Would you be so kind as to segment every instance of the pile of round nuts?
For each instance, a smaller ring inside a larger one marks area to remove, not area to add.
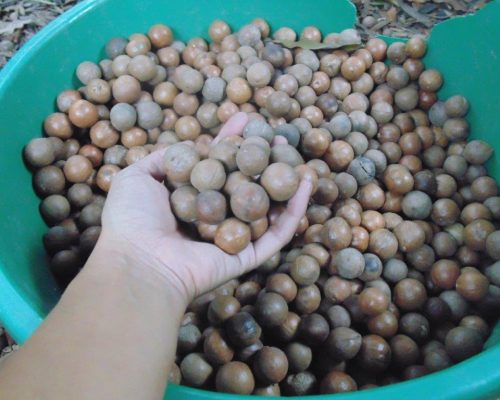
[[[158,23],[145,34],[113,38],[106,45],[107,58],[98,63],[83,61],[75,72],[83,87],[64,91],[57,98],[57,110],[44,120],[45,137],[31,140],[24,149],[25,162],[32,168],[34,189],[41,198],[40,212],[50,227],[43,239],[53,273],[63,287],[75,276],[92,250],[100,233],[101,215],[105,199],[115,174],[155,150],[165,148],[164,164],[174,215],[183,223],[195,226],[201,240],[211,241],[227,252],[235,254],[266,231],[277,212],[296,191],[301,177],[306,175],[313,181],[313,196],[291,244],[253,271],[195,299],[184,316],[179,332],[177,356],[169,381],[224,392],[269,395],[297,395],[344,392],[391,384],[442,370],[481,351],[500,312],[500,199],[496,182],[483,166],[494,150],[482,140],[467,141],[470,129],[466,117],[470,103],[460,94],[441,101],[436,94],[444,82],[440,72],[423,64],[427,43],[418,37],[388,45],[380,39],[372,39],[355,50],[288,48],[280,43],[299,39],[293,30],[284,26],[271,34],[268,23],[259,17],[233,34],[228,24],[218,19],[209,26],[210,43],[198,36],[185,43],[174,39],[170,28]],[[242,136],[233,136],[211,143],[225,122],[240,110],[250,117]],[[304,29],[299,38],[327,44],[358,37],[354,29],[323,36],[317,28],[310,26]]]

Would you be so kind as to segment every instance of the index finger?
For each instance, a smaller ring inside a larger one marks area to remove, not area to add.
[[[165,177],[165,173],[163,163],[163,156],[168,148],[164,148],[155,151],[142,159],[129,166],[122,171],[135,172],[133,171],[139,172],[143,174],[152,176],[155,180],[161,181]]]
[[[231,117],[224,125],[221,129],[219,133],[213,141],[212,144],[217,144],[221,140],[226,137],[236,135],[242,135],[244,128],[248,121],[248,117],[246,113],[242,112],[238,112]]]
[[[313,187],[311,182],[304,178],[300,183],[298,190],[293,197],[289,200],[286,208],[283,213],[279,216],[275,224],[272,225],[265,234],[254,243],[256,265],[259,265],[268,260],[273,255],[286,245],[293,237],[301,219],[305,214]]]

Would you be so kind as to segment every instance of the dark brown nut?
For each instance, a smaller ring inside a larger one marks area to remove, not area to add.
[[[474,329],[482,336],[483,340],[487,339],[490,333],[490,328],[485,320],[479,316],[471,315],[463,318],[460,322],[460,326],[467,327]]]
[[[332,393],[342,393],[347,392],[356,391],[358,387],[356,381],[349,375],[344,372],[335,370],[330,372],[325,376],[321,382],[320,387],[320,392],[325,394]]]
[[[338,188],[336,184],[332,179],[328,178],[320,178],[318,181],[317,189],[313,196],[314,201],[319,204],[325,205],[327,204],[331,204],[337,199],[339,192]]]
[[[64,190],[66,182],[64,175],[61,169],[55,166],[49,165],[40,169],[34,174],[33,179],[33,184],[38,195],[42,197],[45,197],[52,194],[61,194]]]
[[[389,303],[389,299],[383,291],[375,287],[369,287],[371,288],[366,288],[360,293],[359,298],[359,306],[361,311],[365,314],[369,316],[374,316],[382,313],[387,310]]]
[[[361,347],[362,341],[362,336],[354,330],[347,327],[337,327],[331,331],[325,342],[326,349],[333,358],[340,360],[349,360],[355,357],[358,353]]]
[[[273,292],[281,295],[288,303],[294,300],[297,294],[297,286],[295,282],[291,279],[289,275],[282,273],[276,273],[269,276],[266,283],[266,290],[269,292]]]
[[[421,307],[425,302],[427,298],[426,290],[422,283],[415,279],[405,278],[397,283],[394,289],[394,301],[397,306],[404,310],[415,310]]]
[[[232,296],[228,295],[222,295],[217,297],[209,303],[208,311],[207,316],[210,323],[214,325],[218,325],[222,323],[233,316],[240,311],[241,306],[238,300]]]
[[[216,389],[221,392],[244,394],[251,394],[255,387],[255,380],[251,370],[250,369],[247,364],[239,361],[232,361],[224,365],[217,371],[215,382]]]
[[[289,370],[292,372],[301,372],[307,369],[310,365],[312,361],[313,356],[311,348],[299,342],[293,342],[286,346],[285,353],[289,363]]]
[[[472,302],[479,301],[484,298],[487,294],[489,286],[489,282],[486,276],[479,272],[471,271],[463,271],[457,279],[456,282],[456,291],[467,300]]]
[[[448,305],[445,301],[438,297],[430,297],[426,302],[424,306],[424,313],[427,318],[432,322],[441,322],[449,320],[451,316],[451,311]]]
[[[466,225],[463,234],[464,243],[471,249],[477,251],[484,251],[486,248],[486,240],[488,236],[495,231],[494,225],[490,221],[483,219],[478,219]]]
[[[301,143],[302,152],[307,156],[314,158],[320,158],[327,150],[332,140],[331,135],[326,129],[318,128],[311,128],[302,138],[302,145]]]
[[[243,348],[255,344],[259,340],[262,330],[255,320],[252,315],[247,312],[242,311],[230,318],[223,324],[229,341],[235,346],[239,348]]]
[[[399,322],[400,326],[400,332],[410,337],[418,343],[422,343],[429,337],[430,330],[429,322],[423,315],[411,312],[402,316]]]
[[[391,349],[388,343],[381,337],[377,335],[367,335],[363,337],[361,347],[357,356],[358,363],[363,368],[369,371],[376,373],[386,370],[390,364],[391,358]]]
[[[295,309],[301,314],[308,314],[318,310],[321,300],[321,295],[320,291],[316,285],[314,284],[299,288],[297,295],[294,302]]]
[[[311,346],[318,346],[325,342],[329,334],[330,329],[328,323],[325,318],[320,315],[321,314],[313,313],[304,316],[301,320],[299,327],[299,335],[304,343]]]
[[[463,317],[469,313],[469,304],[461,294],[456,291],[452,290],[447,290],[440,293],[439,298],[446,302],[449,307],[451,311],[451,320],[456,322],[460,321]]]
[[[349,314],[347,310],[343,307],[339,305],[335,305],[327,309],[326,316],[330,325],[333,329],[335,328],[344,327],[349,328],[351,325],[351,319]]]
[[[460,210],[457,204],[453,200],[449,199],[438,199],[433,205],[431,216],[433,222],[440,226],[448,226],[456,222],[460,214]]]
[[[270,327],[281,325],[286,319],[288,312],[288,306],[284,298],[280,295],[276,293],[264,293],[258,297],[256,304],[256,317],[263,326]]]
[[[416,363],[419,357],[420,353],[417,343],[412,339],[405,335],[399,334],[390,339],[390,344],[392,355],[392,362],[395,366],[400,367],[405,367]]]
[[[264,346],[261,350],[256,353],[253,362],[253,369],[258,379],[265,384],[279,383],[285,378],[288,372],[288,367],[289,365],[288,360],[284,352],[278,348],[274,347]]]
[[[203,355],[198,353],[191,353],[186,356],[182,361],[180,365],[182,376],[184,381],[191,386],[198,387],[205,385],[205,384],[211,376],[213,372],[212,366],[208,363]]]
[[[474,355],[481,351],[483,347],[483,341],[479,333],[473,329],[465,327],[457,327],[450,330],[446,336],[445,343],[446,351],[453,360],[457,362],[461,361]]]
[[[288,312],[287,316],[284,322],[280,326],[276,327],[276,334],[282,341],[287,342],[293,340],[297,335],[298,327],[301,319],[296,313],[292,312]]]
[[[384,174],[384,182],[389,190],[395,193],[404,194],[412,190],[414,185],[414,181],[413,177],[411,173],[407,168],[402,165],[389,165],[386,170]]]
[[[399,325],[397,316],[390,311],[385,311],[370,318],[367,323],[368,329],[371,333],[376,334],[383,337],[387,339],[392,337],[397,333]]]
[[[54,194],[50,195],[43,200],[40,205],[40,212],[47,223],[50,225],[60,222],[69,216],[70,210],[70,205],[65,196]]]

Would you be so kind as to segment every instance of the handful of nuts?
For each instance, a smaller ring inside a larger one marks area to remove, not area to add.
[[[356,49],[330,48],[343,40],[359,39],[355,29],[324,35],[315,27],[305,27],[293,49],[281,44],[297,41],[297,33],[286,26],[271,33],[268,23],[259,17],[232,34],[229,24],[217,19],[208,28],[210,43],[198,36],[185,43],[174,39],[170,28],[158,23],[145,34],[111,39],[106,46],[107,59],[79,64],[76,74],[83,86],[62,92],[57,99],[57,111],[46,118],[43,126],[47,137],[34,139],[25,147],[24,156],[33,173],[33,185],[41,200],[40,212],[50,227],[43,239],[54,275],[65,286],[82,266],[99,238],[103,203],[117,173],[153,151],[164,148],[164,170],[172,209],[179,222],[196,227],[199,237],[234,255],[265,233],[283,204],[294,195],[302,178],[310,180],[314,189],[309,205],[290,244],[253,271],[193,300],[179,330],[177,357],[169,378],[171,382],[232,393],[292,396],[350,391],[391,384],[439,371],[480,352],[500,312],[500,201],[497,184],[483,165],[492,155],[494,149],[482,140],[467,141],[470,129],[466,117],[470,104],[461,94],[439,101],[437,93],[444,81],[440,72],[423,64],[427,43],[418,37],[388,45],[376,37]],[[249,116],[242,136],[218,135],[226,122],[239,111]],[[323,42],[315,52],[302,44]]]
[[[238,136],[230,136],[211,146],[207,154],[201,154],[193,144],[177,143],[167,149],[164,156],[164,164],[167,186],[173,190],[170,199],[173,212],[180,221],[195,224],[201,237],[214,243],[228,253],[235,254],[243,250],[251,241],[257,239],[264,234],[268,226],[268,214],[272,202],[285,202],[291,198],[299,186],[300,172],[305,170],[298,168],[305,162],[295,148],[287,144],[276,145],[271,149],[269,141],[263,138],[264,131],[255,129],[256,124],[250,121],[245,128],[244,139]],[[273,131],[270,126],[259,120],[258,127]],[[317,174],[310,168],[309,174]],[[274,134],[267,138],[273,139]]]

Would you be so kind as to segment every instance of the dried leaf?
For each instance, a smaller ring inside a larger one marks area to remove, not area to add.
[[[339,34],[338,39],[328,43],[318,43],[313,41],[309,39],[302,39],[298,41],[284,40],[274,40],[274,42],[280,44],[285,47],[290,49],[297,48],[305,49],[310,50],[321,50],[334,49],[345,48],[348,46],[357,46],[361,44],[360,38],[352,38],[348,40],[343,38]]]
[[[448,4],[450,4],[455,10],[464,12],[467,11],[467,8],[464,3],[458,0],[449,0]]]
[[[10,34],[12,33],[16,30],[21,28],[25,25],[29,24],[33,21],[31,19],[27,19],[25,20],[17,20],[12,22],[6,23],[0,23],[0,35],[5,34]]]
[[[436,10],[437,8],[437,6],[435,4],[427,3],[426,4],[419,8],[419,12],[423,14],[428,14]]]
[[[400,6],[401,10],[422,24],[427,27],[432,27],[432,22],[427,16],[423,15],[420,13],[415,9],[407,4],[403,1],[402,0],[398,0],[399,8]]]

